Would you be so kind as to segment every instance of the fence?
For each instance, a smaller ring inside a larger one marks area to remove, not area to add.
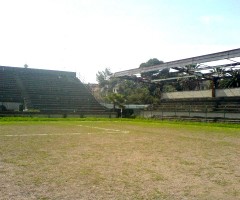
[[[177,107],[178,106],[169,107],[165,109],[157,110],[148,110],[142,111],[140,112],[140,116],[144,118],[148,118],[169,119],[183,119],[181,120],[188,119],[194,119],[197,121],[234,121],[239,122],[240,120],[240,111],[234,108],[228,108],[230,107],[222,108],[215,108],[214,110],[210,107],[206,106],[204,110],[196,111],[193,106],[189,105],[188,109],[182,110]]]

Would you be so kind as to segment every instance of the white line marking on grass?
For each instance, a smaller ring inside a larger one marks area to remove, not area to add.
[[[103,128],[94,126],[88,126],[82,125],[78,125],[76,126],[91,128],[102,130],[106,131],[110,131],[111,133],[111,131],[115,132],[128,133],[129,133],[129,131],[116,129]]]
[[[88,134],[92,134],[90,133],[66,133],[62,134],[54,133],[53,134],[49,133],[47,134],[21,134],[23,135],[19,134],[14,134],[16,135],[12,134],[4,135],[0,135],[0,136],[5,137],[24,137],[39,136],[56,136],[69,135],[73,135]]]
[[[81,132],[77,132],[75,133],[50,133],[34,134],[14,134],[0,135],[0,137],[25,137],[42,136],[58,136],[69,135],[73,135],[88,134],[88,135],[93,134],[88,132],[89,133],[84,132],[80,133]],[[76,126],[91,128],[107,131],[105,132],[110,133],[115,133],[117,132],[127,134],[125,133],[129,133],[129,131],[123,130],[114,129],[104,128],[93,126],[78,125]]]

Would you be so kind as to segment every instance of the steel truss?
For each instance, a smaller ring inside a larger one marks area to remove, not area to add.
[[[232,61],[231,58],[233,58],[240,57],[240,48],[236,49],[221,52],[204,55],[200,56],[183,59],[174,61],[172,61],[157,65],[149,67],[141,68],[137,68],[123,71],[117,72],[112,75],[114,77],[121,77],[132,76],[137,74],[141,74],[146,72],[150,72],[160,70],[167,68],[169,69],[172,68],[184,68],[189,65],[197,65],[208,62],[218,61],[228,59],[226,60]],[[216,67],[210,67],[213,68],[218,67],[220,66],[214,66]],[[223,68],[226,66],[222,65],[221,66]],[[198,70],[200,69],[195,69]]]

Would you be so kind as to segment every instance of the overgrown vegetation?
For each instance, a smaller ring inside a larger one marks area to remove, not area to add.
[[[100,89],[100,96],[103,101],[116,104],[123,104],[118,102],[117,98],[108,98],[114,96],[113,93],[116,93],[121,96],[122,99],[125,99],[125,104],[158,104],[160,100],[162,92],[170,92],[188,90],[193,90],[200,87],[198,83],[197,78],[179,79],[172,80],[172,79],[164,81],[158,82],[152,82],[152,80],[161,79],[165,79],[172,78],[177,76],[181,76],[186,72],[175,70],[176,72],[172,71],[166,68],[161,70],[154,71],[141,73],[140,77],[134,76],[128,76],[120,78],[110,77],[112,74],[110,69],[106,68],[105,70],[99,71],[96,75],[96,79],[98,82]],[[139,68],[145,68],[165,63],[155,58],[149,60],[145,63],[140,64]],[[190,65],[185,67],[187,71],[191,71],[197,65]]]
[[[103,71],[99,71],[96,76],[100,89],[100,95],[104,101],[111,103],[112,101],[107,97],[113,93],[117,93],[122,96],[125,100],[125,104],[158,104],[162,92],[190,91],[208,89],[219,89],[240,87],[240,76],[239,69],[233,67],[239,63],[235,63],[233,66],[230,64],[225,66],[203,67],[197,64],[191,64],[184,67],[165,68],[158,70],[147,72],[142,73],[138,75],[127,76],[119,78],[109,77],[112,75],[111,70],[107,68]],[[159,65],[165,63],[154,58],[149,60],[145,63],[140,64],[139,68],[147,68],[153,66]]]
[[[140,82],[136,79],[132,80],[128,79],[114,78],[109,79],[110,74],[111,74],[109,69],[105,69],[105,71],[99,72],[98,73],[97,78],[100,88],[100,95],[102,100],[106,102],[113,103],[114,101],[118,103],[117,98],[113,99],[108,97],[114,96],[114,92],[121,96],[121,98],[125,100],[123,104],[152,104],[158,101],[159,97],[159,93],[156,93],[157,89],[156,87],[152,89],[152,85],[147,84],[149,83]]]
[[[150,83],[149,81],[145,81],[156,72],[149,72],[141,74],[141,78],[134,77],[114,78],[110,78],[111,74],[111,70],[107,68],[103,71],[99,71],[96,75],[96,79],[98,82],[100,89],[100,95],[104,101],[111,103],[124,104],[122,103],[118,103],[117,98],[113,99],[108,97],[114,96],[113,93],[117,93],[121,95],[122,99],[125,99],[124,103],[127,104],[154,104],[158,103],[160,96],[160,91],[156,84]],[[148,67],[156,65],[163,63],[164,62],[159,60],[155,58],[141,64],[140,67]]]

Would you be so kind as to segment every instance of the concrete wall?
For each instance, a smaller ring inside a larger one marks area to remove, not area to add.
[[[240,96],[240,88],[231,88],[229,89],[220,89],[216,90],[216,97],[229,97]]]
[[[193,91],[175,92],[163,93],[162,95],[162,99],[175,99],[192,98],[207,98],[212,97],[212,90],[202,90],[200,91]],[[240,88],[233,88],[229,89],[217,89],[215,93],[215,96],[218,97],[227,97],[240,96]]]
[[[162,99],[173,99],[190,98],[203,98],[212,97],[212,90],[202,90],[198,91],[189,91],[179,92],[175,92],[163,93],[162,95]]]

